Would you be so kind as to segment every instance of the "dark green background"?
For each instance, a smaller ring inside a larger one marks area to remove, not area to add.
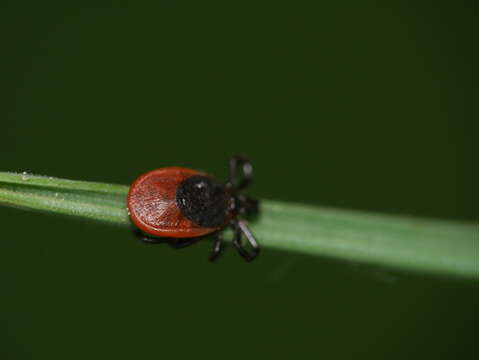
[[[178,165],[202,169],[224,177],[228,156],[243,152],[254,161],[257,177],[252,192],[264,198],[348,208],[478,221],[478,83],[477,8],[471,8],[472,2],[390,3],[370,1],[247,3],[184,1],[154,2],[95,2],[76,5],[63,1],[2,2],[0,6],[0,67],[1,170],[29,172],[67,178],[128,184],[142,172],[161,166]],[[207,263],[208,241],[181,251],[140,245],[126,229],[0,207],[3,231],[0,252],[0,354],[2,359],[267,358],[461,359],[478,357],[477,338],[479,291],[478,284],[394,273],[352,264],[266,249],[256,263],[246,264],[230,249],[216,265]]]

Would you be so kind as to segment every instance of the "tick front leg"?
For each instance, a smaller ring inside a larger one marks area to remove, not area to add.
[[[257,242],[250,230],[247,226],[246,223],[241,220],[237,220],[232,223],[233,232],[234,230],[233,244],[236,248],[238,252],[245,260],[249,262],[255,259],[258,255],[260,250]],[[242,237],[245,236],[250,246],[248,246],[252,249],[248,251],[242,244]]]
[[[244,158],[236,156],[231,158],[229,164],[229,185],[238,190],[242,189],[251,183],[253,176],[253,169],[252,165],[250,161]]]
[[[223,231],[219,231],[214,234],[215,238],[214,239],[213,247],[208,260],[212,262],[216,260],[221,253],[223,249]]]

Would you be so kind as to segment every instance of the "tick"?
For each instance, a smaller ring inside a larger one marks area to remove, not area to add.
[[[256,214],[258,210],[258,201],[242,194],[241,191],[252,181],[253,173],[252,164],[246,159],[239,157],[233,157],[229,163],[229,180],[224,184],[220,182],[210,175],[200,171],[179,167],[168,167],[156,169],[146,173],[137,178],[130,187],[127,199],[128,210],[132,222],[136,227],[135,233],[143,242],[151,244],[166,243],[175,248],[180,248],[193,244],[207,235],[214,235],[214,241],[209,260],[214,262],[223,250],[223,231],[229,226],[233,231],[233,237],[232,242],[240,255],[247,261],[253,260],[259,254],[259,246],[253,234],[242,217]],[[249,246],[244,245],[245,239]]]

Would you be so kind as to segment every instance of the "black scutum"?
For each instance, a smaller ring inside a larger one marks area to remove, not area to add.
[[[177,188],[176,195],[177,206],[185,217],[194,223],[202,227],[211,228],[215,228],[225,223],[227,208],[227,197],[225,191],[224,186],[213,179],[207,176],[196,175],[188,178],[179,184]]]

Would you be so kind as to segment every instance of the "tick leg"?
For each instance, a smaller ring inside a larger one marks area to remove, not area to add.
[[[144,234],[138,229],[134,229],[133,232],[136,237],[141,241],[147,244],[160,244],[165,242],[163,240],[158,238],[150,237]]]
[[[257,242],[250,230],[244,221],[240,220],[238,221],[234,221],[232,224],[233,232],[234,230],[233,244],[236,248],[239,254],[248,262],[254,260],[258,255],[260,250]],[[252,250],[248,251],[241,243],[243,235],[245,236],[249,243]]]
[[[217,231],[219,232],[216,232],[214,236],[215,236],[213,246],[208,260],[212,262],[216,260],[221,253],[223,249],[223,235],[222,231]]]
[[[139,229],[135,229],[134,232],[135,235],[138,239],[147,244],[164,244],[168,245],[173,248],[180,249],[192,245],[197,242],[199,238],[188,238],[184,239],[180,238],[161,238],[151,237],[142,233]]]
[[[165,238],[165,243],[171,247],[175,249],[181,249],[187,247],[196,243],[200,238],[196,237],[198,238]]]
[[[256,239],[244,220],[238,220],[238,226],[240,229],[242,233],[246,238],[251,246],[253,250],[252,251],[255,257],[259,254],[260,250],[258,243]]]
[[[243,188],[249,184],[252,180],[253,176],[253,168],[251,162],[244,158],[238,156],[234,156],[236,157],[231,158],[229,164],[229,184],[233,187],[239,190]]]

